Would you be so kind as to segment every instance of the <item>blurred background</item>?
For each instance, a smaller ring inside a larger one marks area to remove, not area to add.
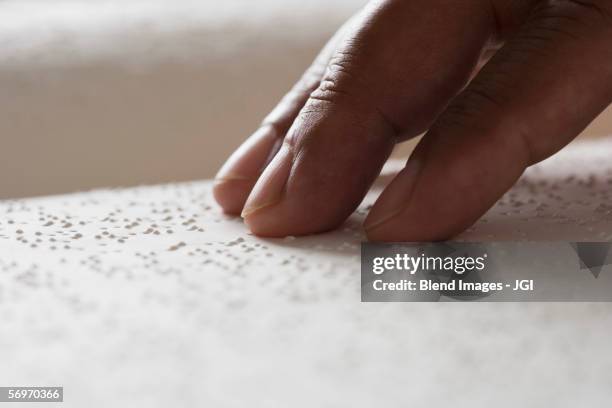
[[[210,178],[235,147],[253,131],[263,117],[306,68],[321,46],[344,20],[364,4],[366,0],[222,0],[77,0],[0,0],[0,199],[61,193],[98,187],[124,186]],[[612,133],[612,112],[609,108],[584,134],[590,136]],[[404,146],[395,155],[406,155],[410,146]]]

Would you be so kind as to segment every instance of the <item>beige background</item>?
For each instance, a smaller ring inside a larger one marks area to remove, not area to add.
[[[120,186],[206,178],[213,176],[225,157],[255,128],[260,120],[297,78],[335,28],[365,2],[361,0],[324,1],[266,0],[255,3],[245,0],[228,0],[221,2],[184,0],[180,1],[21,0],[0,3],[0,124],[0,198],[52,194],[106,186]],[[599,135],[612,131],[612,113],[607,112],[587,130],[586,134]],[[410,149],[402,147],[400,155]]]

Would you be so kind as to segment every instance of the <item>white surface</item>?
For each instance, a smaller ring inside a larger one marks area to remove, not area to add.
[[[533,407],[609,407],[612,360],[610,345],[612,330],[612,304],[361,304],[359,300],[359,223],[376,190],[369,196],[361,210],[340,230],[326,235],[265,241],[249,235],[239,220],[223,216],[210,200],[210,182],[94,192],[0,203],[0,385],[64,385],[66,407],[246,407],[404,407],[408,406]],[[612,141],[575,145],[549,161],[532,169],[463,239],[607,240],[611,239]]]

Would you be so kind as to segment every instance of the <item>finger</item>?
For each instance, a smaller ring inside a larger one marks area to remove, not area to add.
[[[526,167],[551,155],[568,143],[612,101],[612,17],[610,1],[558,1],[539,8],[529,19],[519,33],[500,50],[461,95],[457,97],[440,117],[415,151],[404,170],[400,172],[378,199],[365,222],[366,233],[371,240],[394,241],[426,241],[447,239],[462,231],[473,223],[494,204],[497,199],[515,183]]]
[[[434,0],[423,7],[420,2],[397,1],[373,2],[366,12],[361,27],[350,34],[333,57],[319,87],[313,93],[291,127],[281,151],[262,175],[250,196],[242,214],[250,229],[259,235],[278,236],[314,233],[336,227],[356,208],[398,140],[414,136],[426,129],[452,96],[461,90],[469,78],[490,36],[494,22],[489,10],[477,1],[463,3],[459,8],[453,0]]]
[[[216,200],[227,214],[240,214],[247,198],[262,171],[277,153],[288,130],[297,115],[306,102],[311,92],[318,87],[330,57],[335,50],[338,42],[354,20],[351,19],[330,39],[314,61],[294,86],[262,122],[260,126],[228,159],[216,175],[213,192]]]

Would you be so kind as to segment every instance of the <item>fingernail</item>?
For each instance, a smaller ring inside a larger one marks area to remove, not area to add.
[[[274,149],[275,143],[280,140],[273,126],[263,126],[256,131],[235,151],[218,172],[215,178],[215,182],[219,183],[235,181],[256,181],[262,168],[269,161],[269,157]]]
[[[218,177],[220,176],[215,177],[214,182],[214,184],[222,184],[227,182],[244,181],[255,181],[255,179],[244,176],[234,174],[230,173],[226,173],[223,177]]]
[[[248,198],[241,214],[243,218],[254,215],[254,214],[277,204],[282,200],[286,185],[291,171],[293,158],[292,152],[288,146],[284,144],[262,174]]]
[[[416,158],[410,158],[407,164],[396,176],[383,192],[374,205],[364,223],[364,230],[370,231],[379,227],[385,224],[403,212],[407,207],[412,195],[418,177],[421,169],[421,161]]]

